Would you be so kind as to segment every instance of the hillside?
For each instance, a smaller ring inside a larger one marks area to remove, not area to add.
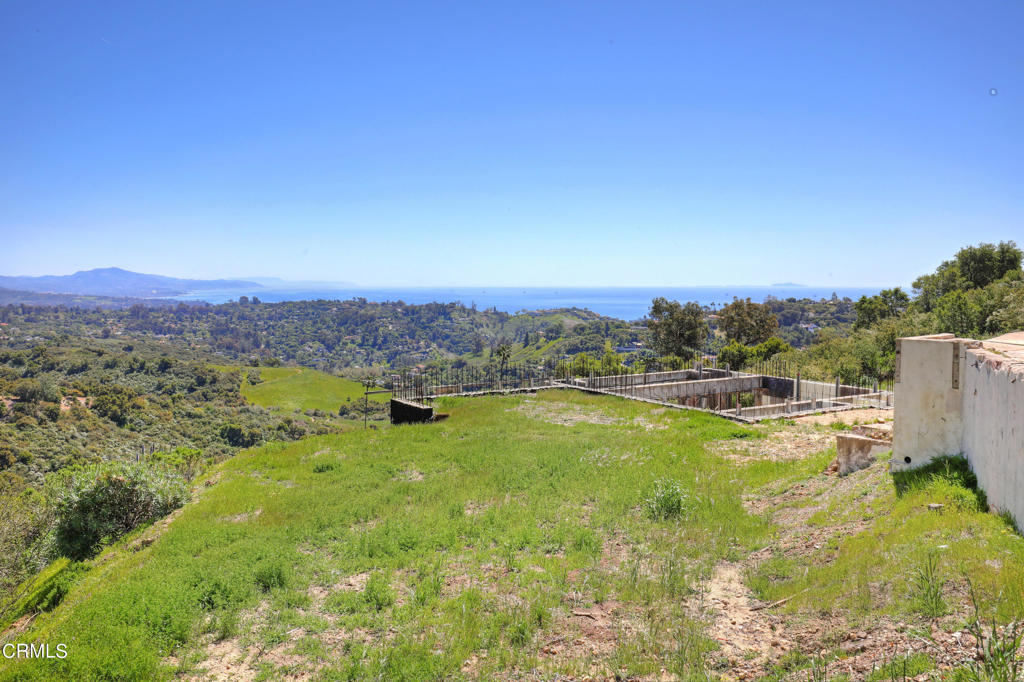
[[[825,474],[834,426],[789,422],[748,429],[703,413],[662,409],[609,397],[550,391],[530,396],[445,400],[446,422],[315,437],[251,449],[219,465],[196,484],[192,501],[179,513],[68,569],[58,565],[25,590],[26,600],[64,585],[48,611],[8,612],[10,642],[66,642],[68,658],[0,663],[0,680],[67,679],[519,679],[523,678],[734,679],[891,679],[950,672],[973,661],[974,643],[962,624],[970,617],[968,578],[982,612],[1004,622],[1024,616],[1024,543],[1001,518],[987,513],[956,461],[894,481],[882,462],[841,480]]]
[[[154,306],[170,306],[177,305],[177,301],[160,299],[142,299],[138,298],[76,294],[43,293],[5,288],[0,287],[0,306],[15,305],[79,307],[84,308],[121,309],[143,304]],[[200,302],[193,305],[205,305]]]
[[[113,267],[74,272],[70,275],[24,276],[0,276],[0,287],[30,292],[115,297],[128,297],[147,298],[177,295],[193,291],[217,289],[260,289],[260,284],[250,281],[219,279],[213,280],[185,279],[131,272],[120,268]]]
[[[343,301],[237,302],[218,305],[134,306],[121,310],[19,305],[0,306],[0,338],[16,346],[71,335],[84,340],[111,337],[147,340],[184,349],[193,349],[219,357],[222,364],[249,364],[253,361],[291,363],[336,373],[349,369],[359,370],[381,364],[401,366],[485,352],[502,343],[539,339],[544,334],[561,340],[567,352],[602,349],[606,334],[635,338],[626,323],[583,310],[574,309],[537,311],[511,315],[498,311],[483,311],[453,303],[412,305],[400,302],[374,303],[361,298]]]
[[[387,419],[387,403],[391,395],[384,393],[366,394],[364,386],[358,382],[305,368],[290,368],[279,367],[247,370],[241,388],[242,396],[250,403],[280,414],[299,413],[311,416],[315,419],[333,416],[346,416],[352,418],[363,418],[364,414],[375,421]]]

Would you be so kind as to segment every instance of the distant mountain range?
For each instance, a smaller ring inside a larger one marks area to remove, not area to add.
[[[75,273],[71,275],[30,277],[24,276],[0,276],[0,288],[43,293],[142,298],[165,297],[205,290],[246,289],[259,289],[263,286],[255,281],[222,279],[210,280],[184,279],[132,272],[119,268],[100,268]]]

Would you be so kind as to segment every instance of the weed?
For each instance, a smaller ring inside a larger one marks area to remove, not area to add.
[[[807,678],[809,682],[828,682],[827,667],[827,661],[819,656],[814,656],[811,660]]]
[[[381,611],[394,603],[395,597],[395,593],[391,588],[387,578],[382,572],[375,572],[368,578],[363,591],[363,600],[376,611]]]
[[[686,496],[679,482],[673,479],[657,479],[654,484],[654,490],[644,503],[649,517],[655,520],[668,520],[678,517],[682,513],[684,500]]]
[[[436,599],[441,593],[444,581],[441,570],[440,562],[436,562],[430,570],[423,569],[419,572],[418,581],[413,592],[413,602],[418,606],[426,605]]]
[[[260,562],[256,567],[254,573],[254,578],[257,585],[262,591],[267,592],[275,588],[283,587],[287,584],[288,572],[287,568],[282,561],[275,559],[270,559]]]
[[[532,635],[533,629],[529,618],[525,612],[520,609],[513,612],[505,631],[507,639],[509,644],[515,647],[524,647],[530,640]]]
[[[923,673],[927,672],[933,668],[933,662],[926,654],[915,653],[900,657],[895,657],[880,667],[872,670],[866,678],[866,682],[906,682]]]
[[[597,535],[592,529],[583,527],[574,529],[571,546],[572,550],[591,556],[596,555],[600,552],[601,546],[601,542]]]
[[[686,579],[685,564],[678,555],[673,554],[666,557],[661,565],[660,584],[663,591],[666,596],[675,597],[686,595],[690,592]]]
[[[218,613],[214,620],[214,626],[213,630],[216,641],[222,641],[228,639],[237,635],[239,631],[238,613],[234,610],[226,610]]]
[[[914,570],[912,581],[912,588],[918,607],[922,614],[930,618],[937,618],[945,614],[948,609],[943,597],[943,589],[945,582],[939,575],[939,555],[934,551],[930,551],[926,556],[924,562]]]
[[[673,633],[674,644],[671,661],[672,672],[682,680],[697,682],[714,679],[705,668],[705,662],[707,655],[716,647],[715,643],[704,636],[699,625],[685,618],[675,629]]]
[[[1014,621],[1001,628],[997,626],[994,617],[987,628],[982,623],[981,612],[973,583],[968,576],[967,581],[974,615],[966,627],[975,640],[977,662],[954,671],[954,679],[958,682],[1017,682],[1024,677],[1024,660],[1020,655],[1021,646],[1024,641],[1024,622]]]

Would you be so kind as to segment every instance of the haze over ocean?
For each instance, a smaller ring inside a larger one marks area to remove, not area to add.
[[[719,306],[731,302],[733,297],[748,298],[760,303],[768,296],[784,299],[789,297],[818,299],[829,298],[833,294],[855,300],[861,296],[878,294],[879,288],[796,286],[707,286],[703,287],[615,287],[611,288],[577,287],[539,288],[535,287],[449,287],[286,289],[265,288],[256,290],[206,291],[175,297],[180,300],[199,300],[215,303],[237,300],[240,295],[257,296],[264,302],[328,299],[345,300],[360,297],[373,301],[401,301],[414,304],[437,302],[460,302],[468,306],[474,304],[481,309],[495,308],[510,313],[527,310],[576,307],[587,309],[600,314],[626,320],[639,319],[647,313],[652,299],[659,296],[682,302],[695,301],[701,304]]]

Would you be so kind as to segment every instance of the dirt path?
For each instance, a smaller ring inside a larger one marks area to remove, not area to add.
[[[743,573],[747,566],[746,562],[738,563],[722,562],[716,566],[713,575],[705,584],[704,602],[715,619],[710,629],[713,637],[721,647],[719,654],[734,668],[739,668],[743,662],[749,663],[751,668],[764,666],[795,646],[785,635],[776,632],[779,626],[778,620],[765,611],[762,604],[756,604],[743,580]]]
[[[744,582],[746,574],[774,555],[795,559],[817,554],[830,538],[853,535],[869,528],[872,521],[859,518],[820,523],[820,513],[831,508],[845,509],[844,499],[864,501],[883,493],[889,484],[884,461],[846,477],[818,474],[775,495],[748,499],[744,504],[753,514],[770,514],[780,533],[774,542],[737,562],[720,562],[701,590],[701,601],[710,636],[720,644],[720,650],[712,655],[712,663],[724,680],[751,680],[766,677],[786,654],[796,650],[806,657],[823,657],[829,677],[842,674],[859,681],[897,657],[924,652],[936,662],[937,670],[908,679],[923,681],[937,678],[939,672],[973,660],[974,641],[966,632],[948,631],[934,623],[903,623],[883,616],[865,627],[853,628],[842,615],[830,615],[827,603],[812,611],[783,612],[784,603],[765,604],[757,599]],[[808,670],[802,668],[784,679],[807,680]],[[930,631],[927,638],[920,636],[922,626]]]

